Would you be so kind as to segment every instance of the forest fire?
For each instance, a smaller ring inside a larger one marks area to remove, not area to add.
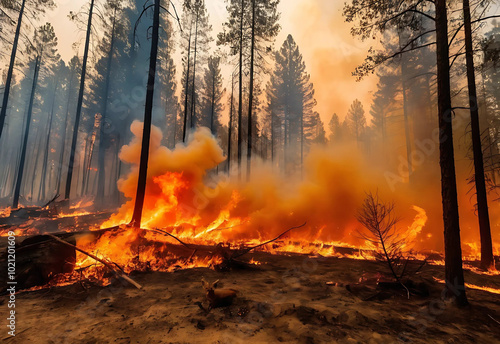
[[[358,193],[367,186],[363,184],[353,191],[352,186],[336,193],[326,185],[313,185],[312,180],[292,181],[299,184],[295,191],[298,195],[280,190],[274,180],[255,180],[246,185],[232,179],[210,180],[210,170],[225,159],[217,142],[205,128],[196,131],[187,145],[170,150],[160,145],[162,132],[153,127],[150,163],[150,171],[141,229],[128,226],[133,208],[138,169],[142,124],[136,121],[131,128],[136,136],[129,145],[124,146],[119,157],[133,166],[127,176],[119,181],[119,188],[129,200],[94,232],[105,231],[97,236],[85,235],[78,237],[77,246],[101,259],[111,262],[127,273],[138,270],[171,271],[196,267],[210,267],[215,268],[224,263],[224,255],[219,253],[195,254],[198,246],[215,247],[222,244],[229,250],[254,246],[272,238],[301,221],[307,220],[307,224],[258,249],[273,254],[293,253],[315,256],[374,260],[378,245],[363,238],[356,222],[346,222],[347,215],[336,211],[334,216],[328,216],[336,206],[342,207],[342,212],[350,212],[353,219],[357,205],[355,200],[361,197]],[[422,235],[428,219],[424,208],[413,205],[408,207],[414,212],[412,221],[403,222],[397,234],[405,239],[400,247],[410,259],[424,261],[428,256],[419,252],[425,245],[421,240],[429,240],[433,235]],[[65,284],[70,280],[92,278],[108,284],[109,279],[104,277],[105,267],[85,254],[77,253],[74,273],[59,282]],[[321,153],[306,165],[316,178],[321,171],[314,169],[325,164],[334,164],[337,158]],[[180,243],[194,247],[186,254],[172,252],[172,245]],[[467,259],[476,260],[479,253],[477,245],[467,244]],[[81,216],[90,212],[78,212],[78,205],[68,213],[60,213],[58,217]],[[475,272],[494,275],[496,271],[483,271],[472,266],[466,266]],[[335,229],[339,221],[349,229],[337,233]],[[441,258],[429,262],[438,265],[444,264]],[[323,199],[328,204],[318,205],[317,199]],[[262,176],[267,171],[263,165]],[[251,264],[259,263],[252,258]],[[343,178],[341,173],[336,178]]]
[[[315,344],[322,343],[497,343],[500,336],[500,127],[500,15],[494,1],[472,1],[275,0],[0,0],[0,264],[5,270],[0,276],[4,329],[3,339],[13,343],[153,343],[226,344],[263,343]]]

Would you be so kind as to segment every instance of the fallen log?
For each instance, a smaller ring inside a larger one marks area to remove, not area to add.
[[[77,251],[78,251],[84,254],[101,263],[111,270],[112,273],[121,278],[122,278],[139,289],[142,289],[142,286],[133,280],[128,276],[121,270],[122,269],[118,270],[112,265],[115,263],[110,263],[102,259],[98,258],[98,257],[79,248],[77,246],[70,243],[61,239],[56,236],[48,234],[55,240],[65,245],[73,248]]]
[[[275,238],[265,242],[246,249],[242,252],[231,257],[233,259],[240,257],[246,254],[255,249],[263,246],[273,242],[279,239],[283,236],[289,232],[294,229],[297,229],[303,227],[308,223],[306,222],[302,223],[304,224],[298,226],[292,227],[288,229]]]
[[[74,248],[68,247],[52,240],[46,235],[38,235],[25,239],[16,249],[16,286],[18,290],[24,289],[28,289],[33,287],[46,285],[57,275],[66,273],[70,273],[74,270],[76,259],[76,252]],[[3,257],[2,264],[7,264],[7,257]]]

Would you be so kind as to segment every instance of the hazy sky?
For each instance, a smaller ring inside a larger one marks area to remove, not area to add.
[[[334,111],[343,119],[353,99],[359,98],[363,103],[367,114],[370,107],[371,93],[376,83],[375,77],[371,77],[361,82],[356,82],[351,73],[357,65],[361,63],[366,55],[369,45],[354,38],[349,33],[350,25],[345,23],[341,15],[343,1],[323,0],[281,0],[280,8],[282,29],[276,41],[277,48],[282,44],[288,34],[292,34],[303,54],[307,69],[315,86],[318,105],[316,109],[320,114],[326,126]],[[57,0],[58,8],[54,11],[49,13],[47,19],[53,23],[60,42],[59,47],[65,61],[75,54],[72,48],[73,42],[80,42],[83,46],[84,33],[79,31],[74,24],[69,21],[67,15],[71,10],[76,11],[89,0]],[[221,29],[221,23],[226,20],[225,0],[206,0],[207,5],[213,27],[214,37]],[[173,0],[177,8],[181,8],[181,0]]]

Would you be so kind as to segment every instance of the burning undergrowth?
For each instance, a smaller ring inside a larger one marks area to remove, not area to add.
[[[172,271],[194,267],[211,267],[215,269],[224,269],[235,253],[274,238],[273,242],[258,248],[271,253],[293,253],[361,259],[373,259],[377,246],[358,235],[360,226],[356,214],[368,190],[377,190],[381,198],[394,200],[400,220],[397,230],[407,244],[403,248],[407,256],[417,260],[425,260],[441,242],[435,239],[441,236],[437,228],[429,228],[426,207],[436,201],[425,195],[425,189],[419,190],[422,194],[416,194],[403,186],[396,194],[383,187],[387,185],[382,172],[370,165],[353,149],[346,148],[333,150],[327,147],[313,147],[306,160],[302,177],[284,175],[275,171],[272,165],[254,161],[251,179],[242,178],[236,174],[215,173],[215,168],[226,159],[217,141],[206,127],[197,129],[186,144],[178,144],[173,151],[161,145],[162,135],[158,128],[152,127],[146,194],[141,229],[127,226],[132,216],[137,184],[142,136],[142,123],[135,121],[130,128],[134,137],[129,145],[122,146],[119,159],[130,166],[129,173],[118,182],[118,188],[128,200],[122,207],[97,229],[89,233],[76,235],[76,247],[116,267],[117,271],[128,273],[138,270]],[[74,273],[53,280],[59,283],[69,283],[83,279],[110,282],[110,268],[81,252],[77,252]],[[471,245],[465,245],[470,258],[477,257],[478,248]],[[284,231],[302,223],[307,224],[280,236]],[[433,254],[437,264],[441,262],[440,254]],[[78,214],[78,209],[73,209],[71,213]]]

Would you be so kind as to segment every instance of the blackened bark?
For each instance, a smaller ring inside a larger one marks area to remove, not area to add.
[[[436,0],[436,43],[437,65],[438,103],[440,139],[439,147],[440,151],[441,185],[444,227],[445,261],[445,276],[447,297],[453,297],[458,305],[463,306],[468,304],[465,290],[462,259],[457,192],[454,155],[452,124],[452,112],[450,90],[450,76],[447,15],[446,0]]]
[[[481,143],[481,135],[479,122],[478,105],[474,66],[474,55],[472,41],[471,17],[469,0],[463,0],[464,22],[467,74],[470,112],[471,118],[471,130],[473,151],[475,186],[476,186],[477,206],[479,222],[481,249],[481,264],[483,268],[488,269],[494,267],[494,262],[490,224],[488,206],[484,167],[483,155]]]
[[[16,185],[14,193],[13,204],[12,209],[18,208],[19,202],[20,192],[23,179],[24,168],[26,157],[27,146],[31,121],[32,114],[33,110],[33,105],[39,73],[41,59],[41,55],[38,55],[35,62],[35,67],[33,80],[28,110],[24,133],[22,150],[21,155],[18,171],[18,176],[16,181]]]
[[[158,50],[159,29],[160,19],[160,0],[155,0],[154,6],[153,25],[151,44],[150,61],[145,108],[144,123],[140,161],[138,183],[134,210],[131,223],[135,228],[140,228],[146,188],[148,162],[151,130],[155,78],[156,74],[156,69]]]

